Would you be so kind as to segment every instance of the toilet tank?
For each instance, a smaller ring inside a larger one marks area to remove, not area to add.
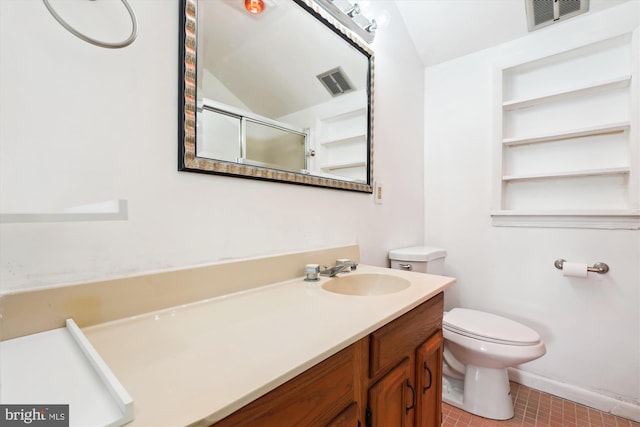
[[[439,275],[444,275],[444,262],[447,252],[443,249],[434,247],[416,246],[412,247],[392,250],[389,253],[389,257],[391,268]]]

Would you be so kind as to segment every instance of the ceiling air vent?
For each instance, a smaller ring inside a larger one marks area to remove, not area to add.
[[[525,0],[528,26],[529,31],[533,31],[571,17],[587,12],[589,8],[589,0]]]
[[[334,97],[350,92],[354,90],[353,86],[342,69],[338,67],[316,76],[323,85],[328,91]]]

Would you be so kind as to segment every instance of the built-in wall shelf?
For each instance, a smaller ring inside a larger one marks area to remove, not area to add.
[[[640,229],[640,210],[550,210],[546,211],[540,210],[523,210],[519,211],[505,210],[491,211],[493,226],[524,227],[563,228],[615,229],[622,229],[635,230]]]
[[[32,223],[55,222],[73,222],[96,221],[118,221],[127,220],[128,216],[128,204],[127,200],[118,199],[94,204],[75,207],[67,209],[62,212],[38,213],[6,213],[0,214],[0,223]]]
[[[322,167],[322,170],[327,171],[332,171],[336,170],[353,168],[360,167],[364,167],[366,166],[366,162],[347,162],[345,163],[326,165]]]
[[[533,56],[530,60],[495,68],[494,129],[494,193],[491,216],[494,226],[624,229],[640,229],[640,166],[638,128],[638,92],[640,31],[634,31],[581,44],[577,42],[567,43],[564,49],[545,56]]]
[[[501,179],[506,182],[511,181],[536,180],[543,179],[562,178],[579,177],[594,176],[611,175],[630,174],[630,167],[620,167],[618,168],[608,168],[585,170],[561,172],[554,172],[534,174],[518,175],[506,175]]]
[[[546,93],[542,95],[534,97],[505,101],[502,108],[507,111],[528,107],[540,104],[559,100],[581,95],[593,93],[618,88],[629,87],[631,80],[631,75],[625,75],[617,78],[596,82],[578,87],[568,89],[561,91],[557,91]]]
[[[514,146],[555,141],[591,136],[613,134],[630,130],[630,122],[622,122],[592,126],[560,132],[553,132],[544,134],[513,138],[507,138],[503,139],[503,144],[506,146]]]
[[[333,111],[331,115],[322,118],[317,121],[316,156],[315,168],[321,171],[332,173],[343,179],[366,182],[368,177],[367,162],[368,153],[367,149],[369,124],[368,119],[368,112],[366,108],[347,109],[339,111]]]
[[[322,145],[345,144],[352,143],[360,143],[358,142],[366,143],[366,134],[362,133],[357,135],[335,138],[330,140],[326,140],[321,142]]]

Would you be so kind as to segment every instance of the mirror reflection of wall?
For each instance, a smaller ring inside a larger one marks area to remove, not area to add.
[[[284,0],[268,3],[264,12],[259,15],[248,14],[239,0],[197,1],[196,121],[196,164],[203,164],[197,158],[268,168],[329,179],[321,183],[339,180],[354,183],[349,185],[339,184],[335,187],[370,192],[371,156],[370,114],[372,53],[360,43],[352,41],[334,31],[305,8],[308,0]]]

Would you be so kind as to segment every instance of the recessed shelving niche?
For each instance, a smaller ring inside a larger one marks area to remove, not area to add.
[[[524,226],[640,229],[638,121],[638,35],[636,31],[499,70],[496,83],[500,90],[496,110],[499,122],[496,128],[496,195],[492,213],[494,226]]]
[[[356,109],[343,111],[323,118],[318,121],[319,140],[317,156],[320,169],[324,172],[339,178],[346,178],[362,182],[367,182],[367,162],[362,160],[368,158],[367,149],[367,133],[368,125],[366,109]]]

